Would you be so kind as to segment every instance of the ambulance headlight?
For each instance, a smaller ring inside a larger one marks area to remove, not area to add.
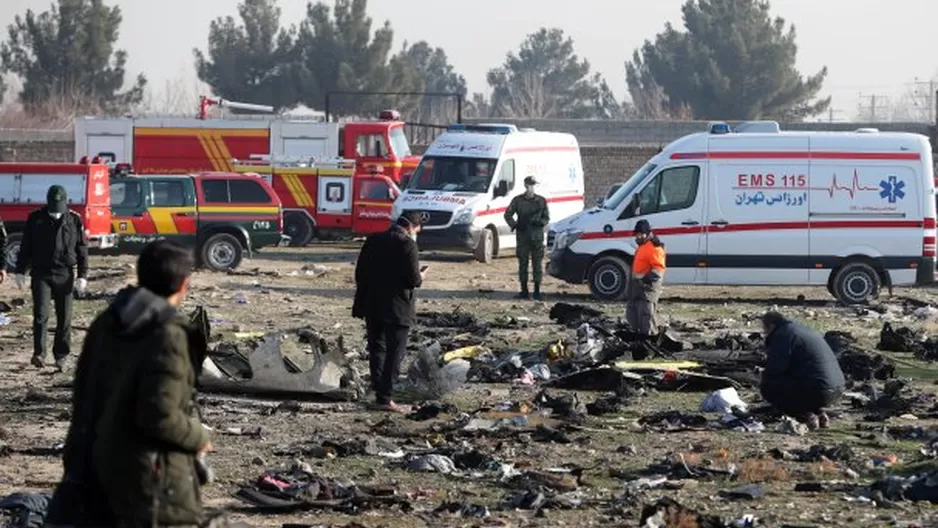
[[[578,230],[566,230],[556,234],[554,241],[553,248],[555,250],[562,250],[572,245],[582,236],[583,232]]]
[[[457,211],[454,215],[453,225],[464,225],[471,224],[474,218],[474,211],[470,208]]]

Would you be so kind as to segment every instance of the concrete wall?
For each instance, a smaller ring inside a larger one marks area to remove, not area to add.
[[[471,123],[489,123],[496,122],[514,124],[520,128],[533,128],[537,130],[573,133],[582,146],[648,145],[662,146],[685,135],[707,130],[707,121],[624,121],[602,120],[528,119],[466,119]],[[861,128],[877,128],[882,131],[897,131],[918,133],[929,136],[931,127],[927,124],[918,123],[782,123],[782,130],[847,131],[851,131]]]

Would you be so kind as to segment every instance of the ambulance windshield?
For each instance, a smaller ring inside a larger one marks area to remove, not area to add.
[[[632,194],[635,189],[650,173],[654,171],[657,166],[654,164],[648,163],[631,176],[614,194],[606,199],[602,206],[604,209],[615,210],[619,207],[625,198]]]
[[[493,159],[454,157],[432,157],[424,156],[407,185],[408,190],[428,190],[462,192],[487,193],[492,179],[497,160]]]

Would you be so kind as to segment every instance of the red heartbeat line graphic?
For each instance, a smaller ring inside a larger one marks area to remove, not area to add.
[[[835,191],[839,190],[846,191],[852,200],[855,196],[856,192],[861,191],[879,191],[879,187],[865,187],[860,185],[858,171],[855,169],[852,181],[850,186],[846,187],[838,185],[837,174],[833,175],[831,183],[829,187],[811,187],[810,190],[819,191],[828,191],[829,197],[833,198]]]

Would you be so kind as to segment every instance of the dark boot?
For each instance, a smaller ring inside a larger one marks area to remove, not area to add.
[[[540,282],[535,282],[534,284],[534,288],[533,299],[538,301],[542,300],[542,297],[540,289]]]
[[[516,296],[517,299],[530,299],[530,294],[529,292],[527,283],[525,282],[526,283],[522,283],[521,290]]]

